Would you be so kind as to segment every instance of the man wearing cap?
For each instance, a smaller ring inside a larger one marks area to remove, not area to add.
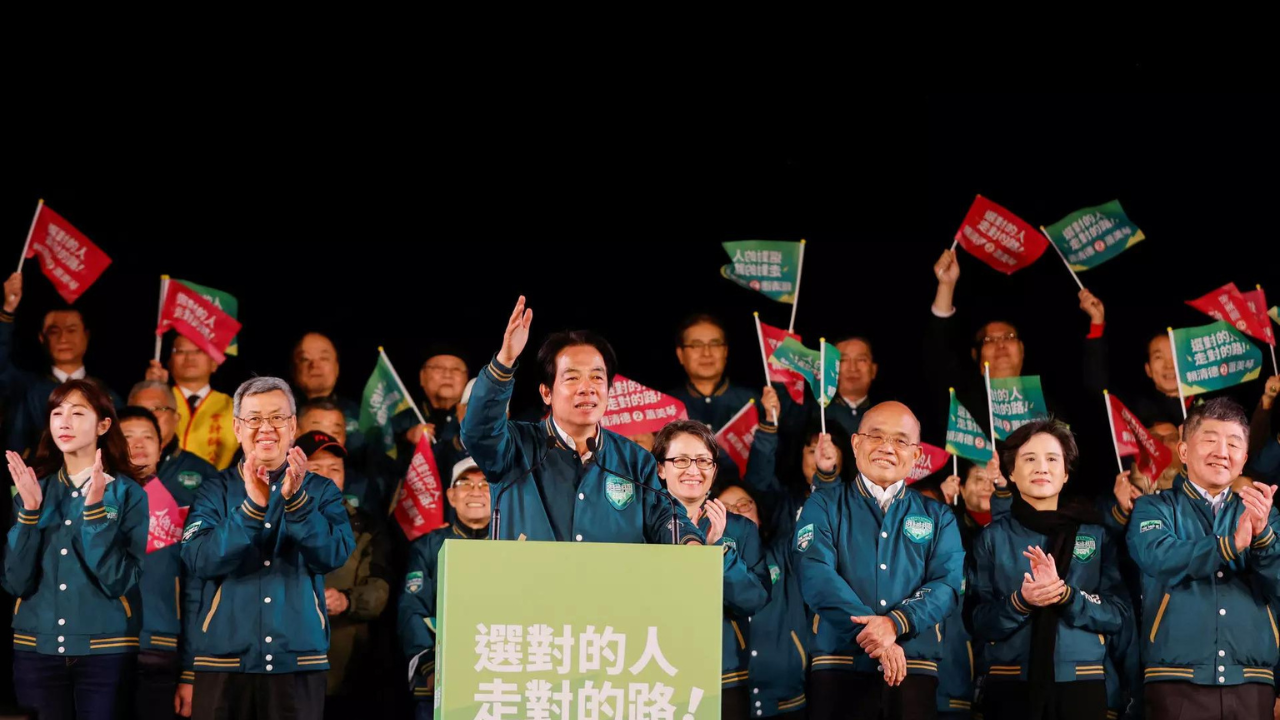
[[[456,519],[449,525],[420,537],[411,545],[404,590],[398,605],[399,635],[405,655],[409,660],[410,683],[416,706],[415,716],[420,720],[432,717],[432,709],[436,608],[437,558],[443,543],[449,539],[486,539],[489,533],[490,511],[490,485],[473,459],[465,458],[454,465],[447,500],[454,510]]]
[[[528,341],[532,315],[521,295],[509,319],[500,350],[478,376],[462,428],[463,444],[498,490],[495,508],[503,512],[496,537],[506,539],[639,543],[672,543],[703,544],[703,533],[692,524],[682,506],[669,504],[658,478],[655,458],[636,444],[600,426],[608,406],[610,386],[615,374],[616,356],[607,340],[589,331],[557,332],[546,338],[536,357],[540,396],[551,412],[542,422],[514,422],[507,419],[507,406],[513,390],[517,359]]]
[[[444,345],[439,345],[429,350],[427,358],[420,369],[419,380],[425,399],[420,405],[422,416],[427,420],[425,425],[417,421],[418,415],[412,409],[401,412],[393,419],[395,434],[409,444],[410,450],[402,457],[409,458],[423,431],[429,433],[435,446],[451,442],[459,434],[460,422],[458,407],[468,379],[468,366],[460,350]]]
[[[211,378],[220,364],[186,337],[179,335],[173,341],[167,370],[158,360],[152,360],[145,376],[146,380],[166,383],[173,379],[172,396],[178,417],[177,436],[183,449],[195,454],[221,470],[230,465],[239,446],[234,434],[232,397],[211,388]]]
[[[331,623],[328,682],[326,707],[329,713],[345,717],[358,706],[352,703],[360,688],[368,685],[366,660],[370,646],[370,625],[385,609],[389,594],[388,562],[391,548],[388,534],[380,517],[357,507],[344,497],[344,502],[355,541],[355,549],[344,565],[325,575],[325,606]],[[345,489],[345,461],[349,454],[339,439],[321,431],[303,432],[294,444],[306,454],[308,471],[332,480],[340,492]]]

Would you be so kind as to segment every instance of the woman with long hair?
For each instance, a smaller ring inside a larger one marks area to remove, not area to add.
[[[140,472],[132,463],[109,396],[96,382],[72,379],[53,390],[47,404],[48,425],[43,432],[32,467],[12,450],[6,456],[17,491],[14,500],[16,519],[7,537],[3,577],[4,588],[17,598],[14,609],[14,682],[19,702],[46,719],[114,717],[118,689],[130,671],[139,646],[140,616],[139,580],[148,532],[148,506],[145,493],[135,480]]]

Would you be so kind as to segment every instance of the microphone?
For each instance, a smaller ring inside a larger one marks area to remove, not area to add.
[[[587,447],[592,456],[590,462],[596,465],[606,472],[648,492],[664,497],[670,503],[672,512],[671,521],[671,541],[673,545],[678,545],[678,523],[676,519],[677,509],[677,499],[666,491],[660,488],[656,488],[636,480],[627,475],[606,467],[599,463],[597,454],[598,444],[596,437],[587,439]]]
[[[543,464],[549,456],[549,452],[556,446],[556,437],[548,435],[543,452],[538,460],[517,480],[503,483],[493,501],[490,537],[491,541],[500,539],[501,513],[499,503],[502,496],[514,485],[528,477]]]

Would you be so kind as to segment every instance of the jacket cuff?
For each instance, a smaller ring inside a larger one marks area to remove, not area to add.
[[[1010,601],[1012,606],[1017,613],[1023,615],[1030,615],[1033,606],[1028,602],[1019,589],[1010,595]]]
[[[1111,512],[1111,516],[1122,526],[1127,526],[1130,518],[1130,513],[1125,512],[1118,503],[1113,505]]]
[[[758,423],[757,431],[775,434],[778,432],[778,427],[776,424],[763,420]]]
[[[307,505],[310,499],[309,495],[303,489],[299,489],[292,498],[286,501],[285,510],[288,513],[294,513],[299,511]]]
[[[936,317],[943,319],[946,319],[954,316],[957,310],[956,306],[953,305],[950,313],[945,314],[939,313],[931,304],[930,309],[931,313]]]
[[[31,511],[19,507],[17,520],[20,525],[29,526],[33,527],[37,525],[41,516],[40,510]]]
[[[4,311],[0,309],[0,322],[5,323],[13,323],[15,319],[14,315]]]
[[[178,684],[183,684],[194,685],[194,678],[195,674],[193,670],[189,669],[184,669],[180,674]]]
[[[106,522],[108,515],[103,501],[99,501],[95,503],[85,505],[83,511],[83,519],[85,523],[96,523],[100,521]]]
[[[896,627],[898,636],[907,635],[910,631],[912,626],[905,612],[900,609],[894,609],[889,614],[890,619],[892,619]]]
[[[1238,557],[1237,551],[1234,547],[1234,542],[1232,537],[1226,536],[1217,536],[1219,551],[1225,562],[1229,564],[1234,562]]]
[[[825,483],[834,482],[839,476],[838,471],[834,472],[829,475],[818,469],[815,473],[813,481],[815,485],[820,482]]]
[[[1269,524],[1266,530],[1262,535],[1255,538],[1250,547],[1255,550],[1261,550],[1272,546],[1277,538],[1273,528]]]
[[[247,497],[240,506],[240,511],[246,519],[250,520],[256,525],[264,522],[267,508],[262,506],[257,505],[254,501]]]
[[[1056,605],[1066,605],[1071,600],[1074,595],[1077,595],[1071,586],[1066,585],[1063,593],[1061,597],[1057,602]]]
[[[1091,323],[1089,333],[1086,337],[1086,339],[1097,339],[1102,338],[1104,333],[1105,323]]]
[[[512,380],[515,370],[515,366],[508,367],[497,361],[496,353],[486,369],[490,374],[492,380],[499,383],[506,383]]]

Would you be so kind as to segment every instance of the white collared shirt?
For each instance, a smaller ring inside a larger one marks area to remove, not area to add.
[[[184,398],[189,400],[192,395],[198,396],[199,400],[198,404],[203,402],[211,391],[211,386],[207,383],[204,387],[194,392],[189,392],[184,388],[178,387]]]
[[[905,479],[897,482],[886,489],[883,489],[865,477],[866,476],[858,475],[868,491],[878,504],[882,510],[887,512],[888,508],[905,486]]]
[[[858,405],[867,399],[864,397],[856,399],[853,399],[849,396],[842,396],[841,397],[851,410],[852,414],[857,415],[858,413]]]
[[[65,383],[69,380],[77,380],[86,378],[86,370],[84,366],[81,367],[69,374],[56,367],[51,368],[53,376],[61,383]]]
[[[552,417],[551,422],[556,432],[569,449],[576,451],[576,443],[573,438],[568,435]],[[594,454],[589,451],[582,453],[580,460],[585,465]],[[600,437],[597,429],[597,442],[600,442]]]
[[[93,467],[89,466],[75,475],[69,475],[69,479],[77,489],[83,488],[84,484],[89,480],[92,474]],[[113,476],[106,475],[107,483],[114,480]]]
[[[1194,483],[1190,483],[1195,490],[1207,501],[1209,502],[1212,512],[1216,516],[1231,494],[1230,488],[1225,489],[1216,496],[1212,496],[1204,489]]]

